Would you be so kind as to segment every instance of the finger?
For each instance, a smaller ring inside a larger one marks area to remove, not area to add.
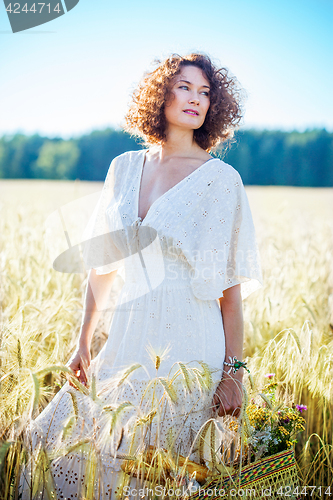
[[[212,402],[214,407],[217,408],[219,407],[221,403],[221,399],[220,395],[216,392],[213,397]]]
[[[79,380],[82,384],[86,386],[87,384],[87,377],[85,369],[81,366],[80,365],[80,369]]]
[[[229,414],[229,406],[228,402],[225,403],[224,404],[222,400],[218,409],[218,414],[221,418],[222,417],[226,415]]]
[[[242,402],[238,396],[236,397],[235,393],[233,391],[231,394],[229,389],[226,391],[221,390],[219,391],[223,394],[222,395],[218,394],[219,399],[220,407],[222,402],[223,403],[223,407],[219,413],[220,414],[223,410],[223,415],[228,415],[235,416],[240,414]]]
[[[218,411],[218,415],[221,417],[224,416],[229,413],[231,406],[229,402],[229,399],[226,393],[222,388],[220,385],[218,392],[215,393],[215,399],[217,403],[216,406]]]
[[[224,394],[223,390],[219,387],[218,387],[215,392],[213,398],[213,402],[215,405],[219,405],[221,401],[221,396],[225,395]]]
[[[227,415],[228,414],[225,407],[223,406],[225,405],[220,405],[218,409],[218,415],[219,417],[223,417]]]
[[[66,378],[68,382],[71,387],[76,388],[75,384],[73,384],[72,379],[74,377],[79,378],[79,371],[77,370],[71,370],[74,372],[71,374],[67,373],[66,376]]]
[[[213,403],[211,407],[212,413],[212,418],[215,418],[222,415],[220,415],[221,402],[220,398],[217,396],[216,396]]]
[[[75,372],[76,371],[79,369],[79,365],[78,362],[74,361],[75,360],[71,360],[65,365],[73,371]]]
[[[234,408],[231,414],[233,417],[238,418],[240,414],[240,409],[241,408],[238,407]]]
[[[216,393],[213,397],[213,398],[212,402],[214,407],[218,407],[220,403],[220,402],[219,398],[217,394]]]
[[[218,410],[220,402],[218,397],[215,393],[212,399],[211,409],[214,415]]]
[[[68,364],[65,366],[68,367],[70,371],[70,374],[69,372],[65,373],[67,380],[70,380],[72,376],[78,376],[78,370],[77,366],[72,366]]]
[[[68,383],[70,387],[76,388],[75,387],[70,378],[68,376],[67,381]]]

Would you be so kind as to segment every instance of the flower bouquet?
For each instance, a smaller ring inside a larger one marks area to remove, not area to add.
[[[127,455],[121,466],[124,476],[118,490],[123,491],[131,479],[142,485],[142,491],[146,491],[144,485],[148,486],[149,498],[160,496],[160,491],[169,500],[179,500],[179,497],[194,500],[229,498],[237,496],[253,496],[257,498],[271,497],[276,499],[285,496],[295,499],[301,496],[293,447],[298,433],[304,429],[305,419],[301,416],[306,406],[289,404],[279,401],[276,395],[277,384],[274,380],[274,374],[267,374],[268,381],[256,397],[249,401],[246,391],[240,421],[228,416],[222,418],[209,418],[191,441],[188,455],[184,456],[174,445],[175,439],[171,439],[164,448],[150,438],[150,429],[156,419],[158,411],[150,412],[147,418],[138,420],[137,429],[142,428],[142,421],[146,422],[144,435],[149,438],[135,453],[131,452]],[[198,372],[182,364],[179,373],[187,375],[187,386],[191,387],[190,374]],[[170,393],[172,387],[170,382],[166,387]],[[188,415],[183,415],[183,421],[187,420]],[[169,428],[171,438],[173,429]]]
[[[214,461],[207,464],[210,470],[208,474],[209,479],[190,496],[191,500],[230,498],[236,496],[253,496],[257,498],[280,498],[284,496],[294,499],[301,498],[302,493],[299,484],[293,446],[297,442],[296,437],[299,432],[305,429],[305,420],[301,413],[307,409],[304,405],[288,405],[277,401],[275,393],[278,384],[274,382],[274,374],[266,374],[269,381],[259,395],[260,401],[252,399],[243,414],[242,425],[230,418],[227,425],[234,436],[230,442],[221,444],[220,453],[221,460],[217,460],[217,453]]]

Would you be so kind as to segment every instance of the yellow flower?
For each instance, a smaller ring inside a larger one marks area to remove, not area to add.
[[[231,420],[229,423],[229,429],[235,432],[237,432],[239,427],[238,421],[237,423],[235,420]]]
[[[283,426],[279,426],[278,428],[280,431],[282,433],[287,436],[289,435],[289,433]]]

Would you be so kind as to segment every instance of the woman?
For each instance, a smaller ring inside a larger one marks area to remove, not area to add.
[[[103,478],[100,492],[101,498],[110,498],[114,493],[123,455],[137,455],[144,445],[166,448],[172,443],[174,450],[199,461],[196,438],[203,425],[214,413],[239,415],[242,399],[241,385],[243,368],[237,369],[237,360],[242,360],[243,338],[242,298],[259,286],[261,278],[253,224],[247,198],[239,174],[230,166],[210,155],[209,151],[221,141],[228,139],[240,119],[239,93],[234,79],[229,77],[226,70],[217,70],[206,55],[192,54],[185,57],[173,55],[144,77],[133,97],[133,102],[126,117],[126,129],[144,138],[150,149],[125,153],[114,159],[109,169],[101,196],[85,233],[84,260],[90,272],[78,345],[69,365],[81,383],[94,390],[95,397],[88,398],[66,384],[34,423],[32,444],[34,448],[41,442],[48,451],[58,449],[61,435],[75,409],[76,419],[68,443],[73,444],[83,437],[95,440]],[[64,457],[58,456],[50,465],[60,499],[78,496],[87,475],[88,457],[74,452]],[[124,282],[114,311],[107,343],[97,357],[91,362],[90,342],[117,272],[123,276]],[[149,431],[136,436],[138,418],[149,423]],[[152,393],[144,390],[154,375],[158,382]],[[155,401],[170,400],[163,407],[163,414],[157,412]],[[104,441],[111,431],[113,443],[107,446]],[[112,416],[108,419],[104,415],[108,410]]]

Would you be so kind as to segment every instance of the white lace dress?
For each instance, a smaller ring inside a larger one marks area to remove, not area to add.
[[[190,454],[192,459],[197,459],[194,437],[206,420],[211,417],[211,399],[220,377],[225,353],[224,331],[218,301],[224,290],[236,284],[241,284],[243,298],[260,286],[261,275],[254,228],[247,197],[240,176],[234,168],[218,159],[208,160],[154,202],[143,221],[138,216],[138,198],[146,150],[123,153],[112,161],[99,201],[84,234],[83,254],[87,269],[94,268],[99,275],[118,269],[124,280],[112,318],[107,342],[90,367],[90,395],[85,395],[66,384],[34,422],[30,431],[32,449],[43,447],[51,460],[49,471],[60,499],[88,497],[85,482],[90,474],[95,474],[95,498],[112,498],[116,490],[123,455],[136,456],[146,443],[165,448],[172,447],[183,455]],[[21,478],[23,498],[29,498],[30,469],[26,468]],[[58,450],[82,443],[64,456]],[[137,425],[138,419],[149,421],[149,429]],[[207,375],[206,363],[212,372],[212,386]],[[148,382],[154,379],[150,389],[143,395]],[[159,358],[164,350],[168,345],[168,354]],[[36,490],[34,498],[42,498]],[[133,370],[125,372],[130,364]]]

